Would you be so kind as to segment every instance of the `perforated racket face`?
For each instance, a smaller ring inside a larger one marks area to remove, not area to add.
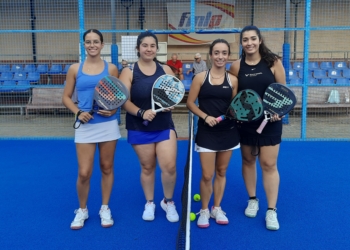
[[[162,75],[162,76],[158,78],[155,82],[153,86],[152,92],[152,96],[154,103],[158,106],[162,108],[168,108],[176,105],[181,102],[183,98],[185,93],[185,89],[183,83],[177,78],[173,76],[169,75]]]
[[[286,86],[282,84],[278,83],[273,83],[269,85],[264,94],[263,101],[264,109],[270,113],[273,114],[278,114],[280,117],[286,114],[291,111],[294,107],[297,101],[294,92]]]
[[[228,115],[240,121],[244,121],[247,122],[256,120],[260,118],[263,114],[263,108],[262,101],[260,97],[255,91],[248,89],[239,92],[231,102],[228,112],[229,113]]]
[[[122,82],[117,78],[113,76],[105,76],[105,77],[101,79],[97,85],[96,85],[94,93],[94,99],[99,107],[106,110],[111,110],[119,108],[122,105],[126,102],[129,96],[129,94],[128,90]]]

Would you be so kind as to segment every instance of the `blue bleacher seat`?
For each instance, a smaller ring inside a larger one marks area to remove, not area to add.
[[[319,80],[314,78],[309,78],[308,80],[308,84],[319,84]]]
[[[22,72],[23,70],[23,65],[17,64],[13,64],[11,67],[11,72],[15,73],[16,72]]]
[[[322,78],[320,82],[322,84],[334,84],[334,79],[328,78]]]
[[[39,82],[40,78],[40,73],[36,72],[29,72],[27,78],[27,80],[31,82],[31,83],[35,83]]]
[[[191,71],[188,75],[187,72],[188,70],[192,69],[192,65],[194,64],[191,63],[184,63],[182,69],[183,67],[183,70],[184,80],[182,81],[185,86],[185,90],[188,91],[189,91],[190,87],[192,83],[193,72]]]
[[[10,70],[10,65],[6,64],[0,64],[0,74],[4,72],[9,72]]]
[[[343,77],[349,79],[350,79],[350,69],[343,69],[342,74]]]
[[[333,69],[333,65],[331,61],[324,61],[320,63],[320,69],[326,70],[328,71],[332,69]]]
[[[347,63],[345,62],[337,61],[339,62],[335,62],[334,65],[334,69],[342,70],[347,68]]]
[[[308,65],[309,70],[314,71],[315,69],[319,69],[319,65],[318,62],[309,62]]]
[[[28,73],[29,72],[35,72],[36,70],[36,66],[33,64],[26,64],[24,67],[23,71]]]
[[[297,74],[297,71],[292,69],[290,69],[289,72],[289,78],[290,80],[293,79],[299,78]]]
[[[4,81],[0,89],[1,92],[12,92],[14,89],[16,85],[16,82],[13,80],[7,80],[5,81]]]
[[[3,72],[0,77],[0,80],[1,82],[11,80],[13,79],[13,73],[11,72]]]
[[[185,80],[181,81],[183,82],[185,89],[185,90],[187,93],[190,89],[192,82],[192,80]]]
[[[71,65],[70,64],[66,64],[63,69],[62,72],[64,74],[66,74],[67,73],[69,68]],[[119,67],[118,69],[120,69]],[[120,73],[120,72],[119,71],[119,73]]]
[[[346,84],[346,85],[350,84],[350,80],[346,78],[337,78],[336,80],[336,84],[340,84],[338,85],[342,84]]]
[[[341,72],[341,70],[338,70],[334,69],[329,71],[328,72],[328,77],[331,78],[340,78],[342,77]]]
[[[295,78],[290,80],[290,84],[303,84],[303,80],[299,78]]]
[[[299,71],[300,72],[303,68],[303,62],[294,62],[293,65],[293,69]]]
[[[313,73],[314,78],[318,79],[327,78],[328,78],[326,70],[320,69],[315,69]]]
[[[183,63],[183,68],[182,66],[183,70],[183,73],[185,73],[189,70],[192,69],[193,63]]]
[[[61,74],[62,72],[62,65],[60,64],[52,64],[52,65],[49,70],[49,73],[54,74]]]
[[[26,91],[30,90],[30,82],[27,80],[22,80],[17,82],[17,86],[16,91]]]
[[[225,66],[227,71],[228,70],[229,70],[232,63],[230,62],[225,64],[227,65]]]
[[[26,78],[27,77],[25,72],[16,72],[13,77],[13,80],[17,81],[21,80],[25,80]]]
[[[310,70],[308,70],[308,76],[309,78],[313,78],[313,72]],[[298,73],[298,76],[301,78],[303,78],[303,71],[302,71]]]
[[[36,73],[37,72],[43,74],[47,74],[48,72],[48,65],[46,64],[39,64],[37,67]]]

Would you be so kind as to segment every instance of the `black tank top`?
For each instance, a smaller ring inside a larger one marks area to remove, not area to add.
[[[131,102],[135,104],[138,107],[145,110],[151,109],[151,95],[153,84],[157,78],[162,75],[166,74],[162,66],[158,63],[156,63],[156,72],[152,76],[148,76],[143,73],[140,69],[137,62],[135,63],[133,71],[133,78],[130,93],[131,98]],[[174,129],[174,125],[171,112],[158,112],[155,118],[147,126],[143,125],[143,119],[132,115],[126,112],[126,129],[130,130],[147,131],[155,131],[169,129]]]
[[[206,74],[204,81],[201,87],[199,92],[198,97],[199,108],[208,115],[215,117],[226,114],[227,110],[232,99],[232,87],[227,72],[225,75],[223,83],[220,85],[212,85],[210,82],[210,70]],[[226,119],[215,126],[210,128],[207,124],[204,124],[204,119],[200,118],[198,123],[198,127],[202,127],[204,129],[209,129],[212,131],[231,129],[234,122],[231,120]]]
[[[262,60],[256,65],[249,65],[245,63],[245,58],[242,58],[240,64],[240,68],[238,76],[238,91],[246,89],[250,89],[254,90],[259,94],[262,99],[265,91],[270,84],[275,82],[275,78],[271,70],[268,66],[266,62]]]
[[[268,86],[272,83],[276,82],[274,75],[271,70],[262,58],[259,63],[255,65],[249,65],[245,62],[245,58],[243,56],[240,62],[240,67],[238,75],[238,91],[246,89],[251,89],[255,91],[263,98],[264,93]],[[282,121],[272,122],[273,123],[268,122],[262,133],[263,135],[270,136],[280,136],[282,133]],[[252,128],[255,130],[260,125],[264,118],[264,116],[260,119],[252,122],[246,123],[240,127],[242,129],[247,129]]]

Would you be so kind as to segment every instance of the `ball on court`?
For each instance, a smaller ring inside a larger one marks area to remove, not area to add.
[[[200,201],[200,195],[199,194],[195,194],[193,197],[194,201]]]
[[[193,221],[196,219],[196,214],[192,212],[190,214],[190,220]]]

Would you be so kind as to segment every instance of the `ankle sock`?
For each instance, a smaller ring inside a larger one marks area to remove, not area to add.
[[[172,198],[164,198],[164,202],[167,203],[168,202],[172,202],[173,201]]]

